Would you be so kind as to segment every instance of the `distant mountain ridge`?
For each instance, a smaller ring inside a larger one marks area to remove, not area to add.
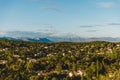
[[[105,37],[96,38],[96,37],[89,38],[85,38],[78,36],[74,34],[67,33],[65,34],[59,35],[56,33],[47,33],[37,32],[33,32],[19,31],[12,31],[14,32],[10,31],[12,32],[7,32],[3,34],[1,31],[2,34],[0,34],[0,39],[5,39],[10,40],[21,41],[36,42],[82,42],[97,41],[103,41],[116,42],[120,42],[120,38]]]
[[[120,42],[120,38],[112,38],[108,37],[100,38],[61,38],[59,37],[60,38],[56,37],[40,38],[30,38],[24,37],[18,38],[4,37],[0,37],[0,40],[9,40],[18,41],[31,42],[44,42],[48,43],[53,42],[84,42],[97,41],[103,41],[116,42]]]
[[[24,38],[26,37],[22,38],[17,38],[5,37],[0,37],[0,40],[10,40],[23,42],[48,42],[46,43],[52,42],[52,41],[46,38],[32,39],[34,38]]]

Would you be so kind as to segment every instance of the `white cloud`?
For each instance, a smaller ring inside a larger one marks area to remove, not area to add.
[[[98,24],[86,25],[78,26],[81,28],[91,28],[94,27],[92,28],[97,27],[104,27],[115,26],[113,27],[117,26],[120,26],[120,23],[111,22],[113,23],[108,23]]]
[[[40,9],[45,10],[53,11],[58,12],[62,11],[60,10],[62,9],[51,7],[40,7]]]
[[[99,30],[88,30],[85,32],[97,32]]]
[[[108,25],[115,26],[119,26],[120,24],[120,23],[108,23]]]
[[[6,33],[7,32],[0,32],[0,36],[4,36]]]
[[[99,6],[105,8],[111,8],[116,7],[117,4],[114,2],[100,2],[96,4]]]

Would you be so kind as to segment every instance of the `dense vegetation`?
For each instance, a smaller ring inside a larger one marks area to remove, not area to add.
[[[120,80],[120,43],[102,42],[104,41],[99,42],[99,41],[92,42],[76,43],[60,42],[62,43],[37,43],[23,42],[19,42],[4,40],[0,40],[0,80]]]

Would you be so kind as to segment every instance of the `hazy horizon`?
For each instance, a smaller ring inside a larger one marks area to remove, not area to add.
[[[119,16],[120,10],[120,4],[119,6],[120,0],[73,0],[75,1],[71,0],[0,0],[0,34],[3,34],[4,32],[11,31],[22,31],[41,32],[52,32],[56,33],[56,32],[61,34],[65,33],[69,33],[78,35],[82,37],[120,37],[120,14]]]

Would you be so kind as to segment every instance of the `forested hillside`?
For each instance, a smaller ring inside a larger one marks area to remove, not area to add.
[[[120,80],[120,43],[115,43],[100,41],[88,42],[80,43],[58,42],[60,43],[48,43],[28,42],[18,42],[6,40],[0,40],[0,80]]]

